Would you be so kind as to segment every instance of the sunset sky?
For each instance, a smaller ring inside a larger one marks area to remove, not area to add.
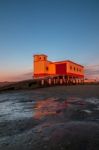
[[[50,60],[55,61],[64,60],[68,59],[84,65],[86,70],[86,76],[92,78],[99,79],[99,0],[0,0],[0,81],[12,81],[21,80],[25,79],[32,78],[32,74],[33,66],[32,68],[33,60],[32,56],[37,53],[43,53],[48,55]]]

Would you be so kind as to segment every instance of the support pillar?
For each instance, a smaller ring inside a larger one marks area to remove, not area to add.
[[[48,80],[48,84],[51,85],[52,83],[52,81],[50,77]]]
[[[63,79],[60,78],[60,85],[64,84],[63,83]]]
[[[42,80],[41,78],[41,86],[44,86],[44,82],[45,83],[43,78]]]
[[[63,84],[66,84],[66,78],[67,77],[63,76]]]

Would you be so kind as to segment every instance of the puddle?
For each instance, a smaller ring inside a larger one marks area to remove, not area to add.
[[[48,96],[42,95],[41,96],[40,91],[38,91],[33,93],[31,90],[31,92],[27,91],[27,93],[23,92],[24,93],[18,93],[3,94],[0,95],[0,122],[7,120],[14,120],[23,118],[27,118],[31,117],[37,119],[47,118],[50,117],[54,119],[53,115],[54,116],[58,116],[56,117],[60,119],[63,117],[63,119],[65,118],[68,120],[72,120],[72,116],[75,118],[80,118],[75,116],[79,116],[83,119],[89,117],[88,115],[90,114],[90,116],[94,114],[95,115],[91,117],[95,117],[95,119],[99,111],[99,99],[98,99],[95,97],[87,98],[77,97],[67,96],[66,94],[66,98],[56,97],[56,94],[55,97],[43,98]],[[86,116],[85,114],[86,112]],[[98,116],[97,117],[98,119]]]
[[[88,119],[88,117],[92,118],[90,117],[91,115],[93,119],[93,114],[95,115],[94,111],[96,110],[98,111],[99,109],[97,109],[97,105],[99,102],[99,100],[95,98],[81,99],[83,98],[73,97],[69,97],[65,99],[64,100],[59,98],[56,98],[52,97],[54,98],[50,98],[43,100],[41,100],[36,103],[35,102],[34,113],[35,111],[34,116],[34,118],[39,119],[45,118],[51,116],[51,117],[56,116],[62,118],[60,117],[65,117],[69,120],[71,120],[75,118],[75,120],[78,119],[76,120],[81,120]],[[90,105],[91,103],[91,107]],[[97,113],[96,114],[97,116]],[[90,116],[89,115],[90,113]]]
[[[90,110],[82,110],[82,112],[84,112],[88,114],[91,114],[93,112]]]
[[[56,146],[52,149],[58,149],[56,148],[62,149],[62,147],[59,147],[58,143],[63,144],[67,143],[67,145],[71,145],[68,139],[72,141],[72,142],[77,141],[76,145],[78,146],[78,141],[82,135],[83,138],[85,134],[87,137],[88,135],[88,140],[90,136],[90,132],[92,134],[96,130],[96,137],[97,135],[97,131],[99,131],[94,124],[95,124],[99,123],[99,99],[95,98],[96,97],[85,98],[73,97],[69,96],[65,98],[57,97],[52,96],[54,97],[44,98],[49,96],[45,95],[39,95],[40,92],[35,93],[35,94],[31,92],[27,94],[23,93],[18,95],[18,92],[16,95],[12,93],[12,95],[1,96],[0,103],[0,145],[1,143],[3,148],[5,142],[5,149],[7,149],[7,143],[9,148],[10,150],[9,145],[11,146],[15,146],[15,142],[16,144],[18,140],[19,142],[19,149],[22,143],[22,147],[26,142],[25,140],[27,140],[28,148],[31,144],[35,143],[34,144],[31,148],[37,149],[39,150],[43,142],[43,146],[42,149],[48,149],[50,148],[46,146],[54,145]],[[76,140],[75,136],[79,138]],[[41,142],[41,145],[37,144]],[[64,146],[64,149],[66,149],[66,146]],[[88,132],[89,128],[91,130]],[[82,139],[79,141],[82,142]],[[76,144],[74,144],[73,149],[75,145]],[[16,148],[14,147],[11,149]],[[86,140],[85,143],[86,145]]]
[[[35,109],[35,113],[34,118],[39,119],[43,117],[48,116],[56,115],[62,112],[67,106],[68,105],[66,101],[60,102],[59,103],[58,98],[53,99],[55,98],[50,98],[45,100],[39,101],[35,104],[35,108],[33,109]]]
[[[88,102],[92,104],[96,104],[94,105],[98,104],[99,106],[99,99],[98,99],[94,97],[86,99],[86,102]]]
[[[31,110],[29,106],[32,106],[33,104],[32,102],[31,105],[29,101],[29,103],[22,103],[18,102],[14,101],[16,102],[12,101],[4,101],[6,102],[1,102],[0,105],[0,122],[4,120],[14,120],[22,118],[32,117],[33,116],[33,112]]]

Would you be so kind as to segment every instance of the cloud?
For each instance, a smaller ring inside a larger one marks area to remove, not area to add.
[[[4,74],[0,74],[0,80],[1,82],[8,81],[19,81],[24,80],[33,79],[33,72],[31,71],[26,71],[22,73],[20,73],[14,74],[16,73],[12,74],[6,74],[8,73]]]
[[[12,77],[12,80],[19,81],[24,80],[33,79],[33,72],[32,71],[30,72],[22,73],[22,74]]]
[[[23,74],[25,76],[29,76],[27,77],[32,76],[33,72],[31,71],[32,72],[28,72]]]
[[[92,78],[98,80],[99,80],[99,65],[88,65],[90,66],[86,66],[85,69],[85,78]]]

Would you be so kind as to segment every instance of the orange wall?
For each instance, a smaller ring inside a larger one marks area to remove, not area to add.
[[[39,76],[42,75],[42,76],[46,74],[46,70],[47,56],[45,55],[35,55],[34,58],[34,76],[39,75]]]
[[[47,62],[48,71],[46,72],[50,75],[54,75],[55,73],[55,64],[50,62]]]
[[[40,62],[35,62],[34,65],[34,74],[37,74],[46,73],[45,68],[46,62],[44,61],[38,61]]]
[[[67,73],[69,73],[79,75],[84,75],[84,68],[81,66],[71,62],[67,62]]]
[[[47,56],[45,55],[36,55],[34,58],[34,77],[37,73],[40,77],[40,75],[55,75],[56,73],[56,64],[61,64],[66,63],[66,74],[71,75],[76,75],[83,76],[84,74],[84,67],[81,67],[83,66],[77,64],[70,61],[66,61],[56,62],[55,63],[47,60]]]

